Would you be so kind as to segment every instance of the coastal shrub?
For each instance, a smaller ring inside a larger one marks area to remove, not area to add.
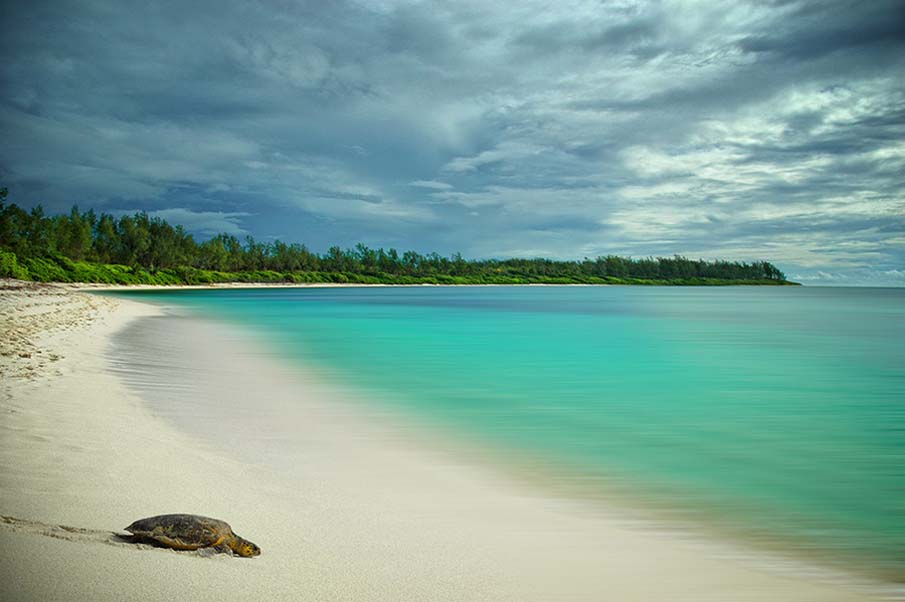
[[[56,263],[70,274],[70,281],[75,282],[86,282],[110,284],[117,284],[119,281],[115,272],[111,271],[107,265],[101,264],[91,263],[83,261],[73,261],[64,257],[54,257]]]
[[[133,272],[129,266],[127,266],[116,264],[104,264],[104,273],[108,275],[112,283],[119,284],[126,284],[135,283],[135,278]]]
[[[245,274],[248,282],[253,282],[276,283],[285,282],[286,278],[284,274],[280,272],[269,270],[259,270]]]
[[[308,282],[308,273],[304,272],[291,272],[287,274],[288,282],[299,284]]]
[[[55,262],[51,259],[37,257],[33,258],[26,258],[25,265],[32,279],[41,282],[72,282],[71,276]]]
[[[116,265],[112,271],[115,275],[116,283],[129,285],[142,284],[146,283],[141,280],[141,270],[131,266],[120,265]]]
[[[171,270],[159,270],[154,274],[155,284],[164,285],[179,285],[185,283]]]
[[[310,272],[303,271],[299,272],[291,272],[286,274],[288,282],[295,283],[308,283],[323,282],[326,280],[321,277],[319,273],[315,272]]]
[[[31,279],[27,268],[19,264],[16,254],[11,252],[0,252],[0,277],[9,278],[14,278],[22,280],[27,280]]]
[[[115,284],[115,279],[111,273],[101,264],[90,264],[83,262],[74,262],[71,268],[73,281],[80,282],[91,282],[111,284]]]
[[[216,281],[211,271],[198,269],[192,267],[182,266],[177,268],[176,267],[176,272],[183,282],[187,284],[210,284]]]
[[[381,284],[386,282],[375,275],[348,273],[344,273],[349,283],[360,284]]]
[[[205,270],[188,266],[180,266],[175,268],[159,271],[160,279],[162,283],[171,284],[178,284],[201,285],[226,282],[240,280],[240,275],[210,270]]]

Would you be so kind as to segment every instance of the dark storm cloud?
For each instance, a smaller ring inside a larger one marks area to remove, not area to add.
[[[356,242],[482,256],[526,254],[567,257],[614,253],[770,259],[793,275],[830,282],[905,283],[902,175],[905,171],[905,35],[901,2],[594,2],[444,3],[385,1],[241,3],[237,2],[143,3],[84,1],[3,3],[0,80],[0,177],[18,203],[64,210],[73,202],[110,211],[150,210],[203,236],[219,231],[306,242],[316,248]]]
[[[797,7],[779,35],[771,33],[756,34],[742,39],[738,44],[745,52],[772,53],[782,60],[795,61],[811,59],[829,54],[849,52],[885,46],[893,48],[900,46],[905,35],[905,9],[900,2],[874,2],[868,3],[843,1],[839,2],[812,2]]]

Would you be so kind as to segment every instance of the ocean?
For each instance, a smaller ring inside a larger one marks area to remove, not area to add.
[[[279,357],[360,393],[369,403],[409,415],[512,460],[501,464],[542,467],[541,483],[580,495],[609,495],[755,541],[892,575],[905,575],[905,289],[768,287],[427,287],[389,287],[144,291],[125,294],[252,330]],[[118,343],[126,357],[148,324]],[[148,358],[142,370],[154,372],[154,362]],[[146,382],[167,378],[162,373]]]

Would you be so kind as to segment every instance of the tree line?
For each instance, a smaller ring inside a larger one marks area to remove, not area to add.
[[[368,247],[360,243],[350,250],[334,246],[321,255],[302,244],[258,241],[249,236],[242,240],[224,233],[199,243],[181,227],[143,212],[119,216],[74,208],[67,214],[47,216],[40,206],[29,211],[5,202],[6,188],[0,191],[0,247],[4,251],[0,274],[42,280],[74,280],[78,278],[104,282],[189,283],[227,281],[320,281],[410,283],[424,282],[447,283],[677,283],[681,284],[756,283],[786,283],[785,275],[769,262],[707,261],[682,257],[633,259],[613,255],[575,261],[526,258],[466,260],[458,253],[448,257],[437,254]]]

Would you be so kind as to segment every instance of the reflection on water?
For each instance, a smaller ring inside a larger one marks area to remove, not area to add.
[[[274,352],[363,391],[379,401],[507,449],[564,468],[555,474],[571,482],[617,484],[666,506],[726,521],[750,536],[783,540],[809,552],[837,554],[894,573],[905,568],[905,291],[873,289],[542,287],[414,288],[205,291],[142,294],[154,299],[244,324],[267,337]],[[154,336],[132,336],[136,357],[122,358],[175,388],[212,387],[218,366],[198,364],[189,371],[167,363],[171,344],[190,345],[171,324]],[[248,417],[249,432],[291,444],[291,433],[272,426],[293,412],[291,400],[276,408],[246,392],[220,408]],[[169,412],[199,412],[190,405]],[[166,379],[169,369],[186,378]]]

